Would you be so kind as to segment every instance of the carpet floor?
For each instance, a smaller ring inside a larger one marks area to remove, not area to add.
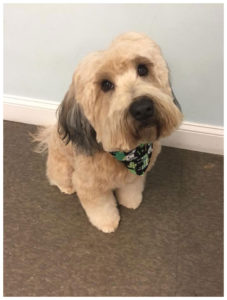
[[[76,195],[64,195],[55,187],[49,185],[45,175],[45,157],[33,152],[28,132],[35,132],[35,126],[5,121],[4,126],[4,296],[223,296],[223,157],[215,155],[164,147],[154,167],[148,175],[143,201],[140,207],[134,211],[120,206],[121,221],[116,233],[105,234],[90,225]]]

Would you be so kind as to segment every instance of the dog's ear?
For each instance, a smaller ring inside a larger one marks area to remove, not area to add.
[[[94,129],[89,122],[85,116],[82,108],[76,100],[74,87],[72,83],[62,102],[57,111],[58,117],[58,132],[61,137],[67,144],[71,141],[72,143],[76,145],[77,150],[84,153],[88,155],[92,155],[102,147],[97,143],[96,138],[96,133]]]
[[[176,98],[176,97],[173,91],[172,86],[171,89],[173,97],[173,101],[180,111],[182,112],[181,106],[180,105],[177,99]]]
[[[176,98],[175,94],[174,94],[171,82],[171,78],[169,77],[171,77],[171,73],[168,65],[167,65],[169,76],[168,75],[169,82],[169,86],[170,86],[173,98],[173,101],[176,106],[177,106],[180,111],[181,113],[182,111],[181,107],[177,99]]]

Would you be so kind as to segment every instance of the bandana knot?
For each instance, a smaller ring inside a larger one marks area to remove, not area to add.
[[[137,175],[143,175],[145,172],[149,164],[153,149],[152,144],[153,143],[148,143],[150,144],[140,144],[139,146],[132,150],[128,152],[118,151],[110,152],[111,155],[115,157],[118,161],[120,161],[133,173]]]

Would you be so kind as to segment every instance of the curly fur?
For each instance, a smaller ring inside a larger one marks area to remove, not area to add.
[[[118,226],[120,218],[116,199],[122,205],[135,209],[140,205],[146,176],[138,176],[131,173],[125,166],[110,155],[109,151],[129,151],[142,143],[153,142],[153,151],[151,160],[147,172],[151,169],[160,151],[159,139],[172,133],[181,123],[182,115],[170,85],[168,68],[157,44],[144,34],[131,32],[119,36],[115,39],[107,50],[93,53],[87,56],[78,66],[73,76],[72,82],[66,95],[58,110],[58,121],[55,125],[40,130],[34,138],[39,143],[38,152],[48,150],[47,167],[47,174],[50,184],[58,186],[61,191],[67,193],[72,193],[76,192],[85,211],[91,223],[104,232],[113,232]],[[136,121],[129,112],[130,105],[140,96],[150,97],[154,104],[154,117],[148,126],[142,126],[140,122]],[[145,64],[149,70],[148,77],[139,77],[136,71],[138,64]],[[101,84],[104,79],[109,80],[114,83],[114,89],[106,93],[102,91]]]

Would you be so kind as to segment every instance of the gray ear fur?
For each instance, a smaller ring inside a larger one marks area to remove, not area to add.
[[[182,112],[181,106],[180,105],[177,99],[176,98],[174,93],[172,87],[171,88],[173,97],[173,101],[180,111]]]
[[[101,148],[100,144],[97,143],[96,138],[96,133],[94,129],[89,122],[85,116],[81,107],[75,99],[73,86],[71,85],[70,89],[66,94],[64,99],[58,109],[58,131],[61,137],[68,145],[70,141],[77,146],[78,151],[85,153],[87,155],[91,155],[100,150]]]
[[[170,85],[173,97],[173,101],[174,103],[178,108],[182,113],[182,111],[181,106],[176,98],[176,97],[173,91],[170,76],[171,78],[171,73],[169,67],[170,66],[166,66],[168,67],[169,75],[169,85]]]

